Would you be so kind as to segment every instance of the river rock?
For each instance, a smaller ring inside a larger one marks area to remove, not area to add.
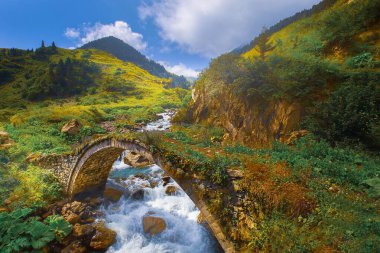
[[[64,219],[71,224],[75,224],[81,221],[81,219],[79,215],[74,213],[70,213],[66,215],[64,215]]]
[[[91,239],[90,246],[91,247],[96,250],[105,250],[115,242],[116,238],[116,232],[110,229],[105,226],[104,222],[99,222],[94,225],[94,226],[96,230],[94,235]]]
[[[102,198],[98,197],[95,197],[91,198],[87,198],[86,201],[91,207],[96,207],[100,205],[101,203],[102,205],[103,200],[102,202]]]
[[[87,219],[91,217],[93,213],[91,208],[88,204],[76,201],[70,203],[68,203],[63,206],[61,212],[62,216],[69,222],[72,224],[78,223]]]
[[[153,161],[151,161],[146,157],[138,153],[134,152],[129,152],[125,155],[124,159],[124,163],[137,168],[141,168],[146,167],[153,164]]]
[[[95,232],[95,228],[91,225],[90,224],[86,224],[82,225],[77,223],[77,224],[74,225],[73,228],[72,232],[73,236],[78,237],[83,237],[90,236]]]
[[[108,186],[105,189],[103,194],[104,198],[105,198],[110,201],[115,202],[119,201],[121,197],[123,194],[123,192],[117,189],[112,188]]]
[[[142,200],[144,197],[144,191],[143,189],[139,189],[137,190],[131,194],[131,198],[137,200]]]
[[[164,183],[163,186],[165,186],[170,182],[171,178],[168,176],[164,176],[162,179]]]
[[[151,235],[149,236],[153,236],[165,230],[167,225],[166,224],[165,220],[161,218],[153,216],[147,216],[143,217],[143,225],[144,231],[145,233]]]
[[[66,133],[71,135],[75,135],[78,134],[82,126],[80,122],[78,120],[74,119],[64,125],[61,130],[62,133]]]
[[[86,248],[82,245],[80,241],[74,241],[71,243],[60,252],[63,253],[83,253],[87,252]]]
[[[177,192],[178,188],[176,186],[172,185],[168,185],[165,190],[165,193],[168,195],[175,195]]]

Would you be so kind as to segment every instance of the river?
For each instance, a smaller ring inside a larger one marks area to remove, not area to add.
[[[121,156],[114,164],[108,180],[110,184],[116,185],[125,189],[129,192],[143,191],[143,197],[140,199],[124,196],[116,203],[109,203],[101,206],[100,209],[104,214],[104,220],[107,226],[117,232],[117,242],[109,248],[107,252],[138,253],[209,253],[220,252],[218,244],[212,234],[202,225],[196,221],[200,212],[192,201],[185,193],[176,182],[171,179],[165,187],[162,179],[165,175],[164,171],[156,165],[149,166],[143,169],[139,169],[126,165]],[[144,233],[143,224],[143,216],[152,215],[163,219],[166,224],[166,228],[161,232],[153,236],[148,235]],[[144,131],[163,130],[170,128],[170,120],[173,114],[170,110],[162,114],[160,119],[151,123],[144,127]],[[173,194],[169,195],[165,192],[169,185],[178,190]]]

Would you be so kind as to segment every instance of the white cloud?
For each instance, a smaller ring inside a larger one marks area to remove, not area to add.
[[[122,40],[136,49],[140,51],[144,51],[147,47],[147,43],[143,39],[143,35],[139,33],[133,32],[129,24],[123,21],[115,21],[114,23],[108,24],[97,23],[93,26],[85,25],[81,30],[80,34],[76,38],[80,38],[79,46],[84,44],[104,37],[113,36]],[[68,38],[71,33],[67,34],[67,31],[73,31],[68,28],[65,34]],[[76,30],[79,34],[79,29]]]
[[[167,71],[178,75],[182,75],[186,77],[188,77],[197,78],[200,72],[195,70],[188,67],[182,63],[172,66],[169,65],[165,62],[159,62],[160,64],[164,66]]]
[[[80,31],[78,29],[72,28],[66,28],[65,33],[64,33],[66,37],[71,38],[78,38],[80,35]]]
[[[213,57],[237,47],[243,43],[249,42],[253,37],[259,33],[264,25],[268,26],[301,10],[310,7],[321,0],[237,0],[193,0],[189,1],[175,0],[152,0],[152,4],[144,4],[139,7],[139,14],[141,19],[145,19],[152,18],[160,30],[160,36],[164,39],[170,42],[176,43],[189,52],[196,53],[209,57]]]

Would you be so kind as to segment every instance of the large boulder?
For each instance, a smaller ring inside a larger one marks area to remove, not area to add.
[[[119,201],[123,193],[122,191],[108,186],[106,186],[106,187],[103,194],[104,198],[110,201],[115,202]]]
[[[153,236],[165,230],[167,225],[166,224],[165,220],[161,218],[153,216],[147,216],[143,217],[143,228],[145,233],[151,236]]]
[[[163,186],[166,186],[171,180],[172,179],[168,176],[164,176],[162,179],[164,183]]]
[[[61,212],[62,216],[70,223],[73,224],[83,222],[85,221],[93,215],[92,209],[88,204],[76,201],[73,202],[69,203],[68,203],[63,206]]]
[[[172,185],[168,185],[165,190],[165,193],[168,195],[176,195],[176,192],[177,194],[178,188],[176,186]]]
[[[60,252],[63,253],[83,253],[87,252],[87,251],[86,247],[83,246],[80,241],[74,241],[71,243]]]
[[[131,166],[138,168],[141,168],[146,167],[153,164],[153,161],[150,160],[146,157],[138,153],[134,152],[129,152],[125,155],[124,159],[124,163]]]
[[[135,191],[131,194],[131,198],[135,200],[142,200],[144,197],[144,193],[145,195],[144,189],[139,189]]]
[[[116,238],[116,232],[110,229],[105,226],[104,222],[99,222],[94,225],[94,226],[96,230],[94,236],[91,238],[90,247],[94,249],[95,250],[105,250],[109,247],[115,242]]]
[[[73,236],[78,237],[86,237],[90,236],[95,233],[95,228],[91,225],[90,224],[86,224],[82,225],[77,223],[77,224],[74,225],[72,231]]]
[[[79,133],[82,126],[80,122],[78,120],[74,119],[64,125],[61,130],[62,133],[66,133],[71,135],[75,135]]]

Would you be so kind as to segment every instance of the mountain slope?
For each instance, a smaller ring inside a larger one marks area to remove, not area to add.
[[[305,126],[314,133],[332,142],[346,140],[359,141],[371,146],[379,146],[379,138],[377,126],[379,112],[376,106],[379,102],[376,97],[379,87],[380,34],[379,25],[380,1],[349,1],[341,0],[329,8],[310,17],[302,19],[272,34],[264,33],[257,38],[253,48],[240,55],[232,53],[224,55],[214,60],[196,84],[194,99],[187,112],[183,112],[183,117],[192,122],[206,122],[224,127],[229,133],[232,139],[253,146],[266,146],[277,140],[282,140],[293,131]],[[340,103],[342,112],[336,113],[333,108],[337,106],[339,98],[345,100]],[[358,89],[363,93],[358,97],[353,93]]]
[[[176,86],[185,87],[191,86],[185,77],[176,75],[168,72],[163,66],[159,64],[154,61],[149,59],[131,46],[121,40],[114,37],[110,36],[93,41],[86,44],[81,47],[81,49],[96,49],[104,51],[109,53],[122,60],[126,62],[130,62],[146,70],[153,75],[155,75],[164,78],[171,78],[172,80],[173,87],[178,87]]]
[[[284,19],[272,26],[267,30],[268,35],[273,35],[274,33],[279,31],[289,25],[301,19],[307,18],[318,13],[319,13],[335,4],[338,0],[324,0],[319,3],[315,5],[310,9],[304,10],[297,13],[290,17]],[[234,50],[233,49],[233,53],[242,54],[257,46],[258,41],[257,39],[259,38],[256,38],[248,44]]]
[[[264,33],[257,38],[255,43],[242,54],[230,53],[214,59],[196,83],[193,98],[186,110],[181,110],[176,116],[175,120],[189,124],[178,124],[179,132],[174,136],[176,141],[182,141],[181,146],[172,148],[179,152],[191,154],[194,159],[201,160],[201,156],[228,159],[231,164],[224,173],[216,169],[210,170],[228,178],[233,178],[238,174],[241,179],[235,179],[227,192],[233,194],[221,194],[220,199],[212,202],[217,207],[211,212],[224,221],[224,227],[241,252],[380,252],[379,214],[380,180],[379,176],[380,118],[380,0],[339,0],[332,6],[311,16],[297,21],[272,34]],[[202,127],[213,133],[213,138],[204,138]],[[228,163],[220,161],[215,165]],[[233,159],[240,159],[240,164]],[[206,170],[207,175],[213,173]],[[239,173],[232,172],[235,168]]]
[[[133,64],[122,61],[105,52],[93,49],[89,50],[69,50],[57,48],[53,51],[51,47],[37,49],[36,52],[14,49],[0,49],[0,74],[7,78],[1,78],[0,91],[1,96],[0,105],[0,130],[6,130],[16,143],[14,152],[59,152],[68,150],[70,146],[84,137],[98,133],[127,131],[135,126],[156,118],[156,114],[167,108],[179,106],[187,91],[179,88],[167,89],[170,84],[170,79],[160,78]],[[60,134],[60,128],[71,119],[78,119],[86,129],[74,138]]]

